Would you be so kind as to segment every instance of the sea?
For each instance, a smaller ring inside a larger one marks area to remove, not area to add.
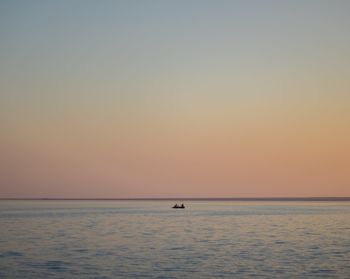
[[[284,201],[185,201],[186,209],[171,209],[173,205],[184,201],[97,201],[29,200],[25,201],[0,201],[0,278],[350,278],[350,202]]]

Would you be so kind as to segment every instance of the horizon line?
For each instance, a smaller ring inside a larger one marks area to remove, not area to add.
[[[175,200],[198,201],[350,201],[350,196],[346,197],[328,196],[330,197],[321,196],[323,197],[228,197],[230,198],[218,197],[213,198],[207,197],[170,197],[158,198],[154,197],[144,198],[51,198],[53,197],[45,198],[0,198],[0,200],[32,200],[61,201],[59,200],[76,201],[94,201],[92,200],[101,201],[171,201]]]

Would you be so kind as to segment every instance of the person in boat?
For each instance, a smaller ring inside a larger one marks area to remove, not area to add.
[[[184,204],[181,204],[181,206],[177,204],[176,204],[172,207],[175,208],[185,208]]]

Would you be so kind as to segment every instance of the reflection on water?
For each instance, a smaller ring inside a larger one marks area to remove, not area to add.
[[[264,278],[303,278],[307,277],[350,278],[350,202],[322,202],[187,202],[185,211],[170,209],[174,202],[164,201],[17,201],[1,201],[0,206],[0,277],[11,278],[138,278],[211,278],[215,277],[246,278],[257,276]]]

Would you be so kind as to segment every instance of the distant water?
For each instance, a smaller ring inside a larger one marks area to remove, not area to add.
[[[236,278],[350,278],[350,202],[243,202],[187,201],[185,210],[171,209],[172,201],[0,201],[0,278],[213,278],[217,277]]]

